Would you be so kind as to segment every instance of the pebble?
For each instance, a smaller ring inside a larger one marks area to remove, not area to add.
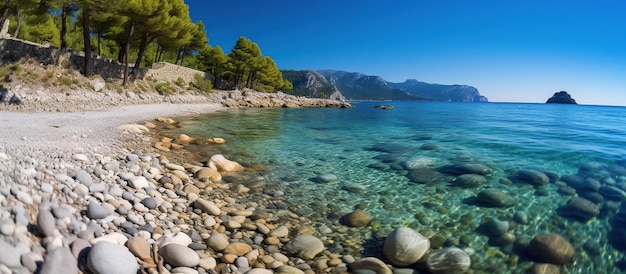
[[[150,197],[146,198],[144,198],[141,202],[143,205],[150,209],[155,209],[157,207],[157,203],[155,199]]]
[[[19,248],[11,245],[3,240],[5,239],[0,238],[0,265],[5,265],[8,267],[17,267],[21,265],[20,261],[21,253]]]
[[[221,212],[220,208],[216,206],[213,202],[200,198],[198,198],[194,203],[196,208],[198,208],[203,211],[211,215],[218,216],[222,213]]]
[[[40,185],[40,189],[45,193],[49,193],[48,194],[53,192],[53,190],[54,190],[52,185],[48,183],[43,183]]]
[[[70,274],[79,273],[78,267],[77,260],[73,255],[70,249],[63,247],[58,247],[47,251],[46,256],[39,273],[42,274]]]
[[[89,252],[87,263],[90,270],[95,273],[104,274],[135,274],[139,268],[139,266],[133,254],[126,248],[117,244],[106,241],[102,241],[93,245]]]
[[[171,265],[175,266],[192,267],[197,266],[200,262],[200,258],[198,254],[193,250],[185,246],[175,243],[171,243],[159,249],[159,253],[163,258],[165,262]]]
[[[130,186],[136,189],[141,189],[145,188],[149,186],[149,182],[148,181],[145,177],[141,176],[134,176],[129,179]]]
[[[98,203],[92,201],[88,203],[87,210],[87,216],[91,219],[102,219],[108,216],[108,213],[106,209]]]
[[[52,213],[48,210],[41,208],[40,209],[37,216],[37,224],[39,232],[45,237],[51,236],[53,235],[56,228],[55,225],[56,225],[56,221]]]
[[[77,160],[75,161],[89,162],[89,159],[87,155],[83,154],[74,154],[73,156],[72,154],[72,159]]]
[[[75,179],[82,184],[88,187],[92,185],[93,184],[93,180],[89,174],[85,171],[81,169],[79,170],[78,170],[75,176]]]
[[[15,231],[16,226],[12,219],[5,219],[7,220],[2,220],[2,222],[0,225],[0,234],[7,236],[8,236],[12,235]]]
[[[312,259],[318,254],[324,250],[324,245],[322,241],[314,236],[308,235],[301,235],[294,238],[289,242],[285,246],[288,253],[297,255],[304,259]]]

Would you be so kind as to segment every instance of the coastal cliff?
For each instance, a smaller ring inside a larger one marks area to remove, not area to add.
[[[455,102],[488,102],[487,97],[481,95],[475,87],[464,85],[447,85],[426,83],[411,79],[401,83],[395,83],[387,81],[379,76],[366,75],[358,72],[348,72],[336,70],[304,71],[283,70],[283,77],[293,83],[294,89],[286,92],[291,94],[317,97],[334,98],[327,95],[338,94],[349,100],[386,100],[409,101],[432,101]]]

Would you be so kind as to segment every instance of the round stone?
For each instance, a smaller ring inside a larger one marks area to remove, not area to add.
[[[56,221],[52,213],[48,210],[44,209],[40,209],[37,216],[37,223],[39,232],[45,237],[52,236],[55,230],[55,227]]]
[[[100,241],[93,245],[89,252],[87,260],[88,267],[93,273],[106,274],[136,274],[139,267],[134,255],[126,248],[108,241]]]
[[[87,208],[87,216],[91,219],[102,219],[108,216],[108,213],[104,207],[97,203],[92,201],[90,201]]]
[[[370,223],[372,219],[370,213],[367,212],[362,210],[356,210],[346,215],[343,219],[346,225],[352,227],[361,227],[365,226]]]
[[[148,198],[144,198],[141,202],[144,206],[150,209],[155,209],[157,206],[157,202],[154,198],[150,197],[146,197]]]
[[[430,242],[427,238],[410,228],[406,227],[399,227],[394,230],[385,240],[383,247],[383,253],[387,259],[392,262],[396,266],[408,266],[420,260],[430,249]]]
[[[575,253],[573,246],[566,240],[558,234],[542,234],[534,237],[527,248],[528,254],[530,254],[536,261],[553,264],[560,265],[570,262]]]
[[[198,254],[192,249],[182,245],[174,243],[172,243],[162,247],[159,251],[159,253],[163,258],[165,262],[173,266],[192,267],[197,266],[200,262],[200,258]]]
[[[39,273],[44,274],[62,274],[66,273],[71,274],[79,273],[77,265],[78,265],[77,260],[73,255],[69,248],[62,247],[57,247],[47,252],[44,262]]]
[[[322,241],[314,236],[308,235],[301,235],[296,237],[286,244],[285,247],[288,253],[293,254],[299,256],[304,259],[312,259],[318,254],[324,250],[324,245]]]
[[[430,272],[434,274],[461,274],[467,272],[471,265],[471,260],[468,254],[462,250],[456,247],[450,247],[442,249],[440,252],[438,252],[432,255],[427,259],[427,267]]]

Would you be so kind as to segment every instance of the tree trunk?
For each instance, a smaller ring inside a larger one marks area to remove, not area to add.
[[[18,38],[19,33],[21,29],[21,26],[24,16],[22,13],[19,13],[17,17],[17,22],[16,30],[14,32],[13,36],[14,38]]]
[[[178,64],[179,59],[181,50],[179,47],[176,52],[176,58],[174,64]]]
[[[146,31],[142,36],[140,47],[136,61],[132,71],[131,70],[131,75],[135,76],[135,70],[139,68],[144,55],[148,44],[153,41],[147,41],[147,39],[150,33]]]
[[[129,55],[132,39],[133,31],[134,33],[135,23],[130,21],[130,25],[127,40],[125,47],[124,62],[124,70],[123,81],[122,85],[126,85],[128,79],[129,71]]]
[[[155,52],[155,58],[154,56],[155,63],[160,61],[158,59],[159,55],[160,45],[159,46],[157,42],[157,48]]]
[[[101,56],[101,34],[98,34],[97,40],[98,56]]]
[[[67,46],[66,38],[67,30],[67,22],[66,24],[67,18],[67,13],[69,9],[69,4],[63,4],[61,12],[61,31],[60,35],[61,41],[60,50],[65,50]]]
[[[9,8],[10,10],[9,3],[12,1],[10,0],[5,0],[4,3],[4,9],[0,18],[0,29],[2,29],[3,28],[7,18],[8,18],[9,12]]]
[[[91,47],[89,21],[90,10],[89,5],[83,9],[83,25],[84,51],[84,56],[85,54],[84,61],[85,59],[84,68],[84,73],[85,77],[91,77],[93,74],[93,61]]]
[[[181,54],[181,60],[180,65],[182,66],[184,64],[184,60],[186,53],[187,50],[186,47],[187,46],[183,47],[183,50]]]

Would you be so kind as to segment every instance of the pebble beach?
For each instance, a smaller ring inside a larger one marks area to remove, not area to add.
[[[351,107],[341,102],[299,98],[282,94],[265,94],[249,91],[217,91],[206,96],[189,94],[164,98],[153,94],[132,96],[116,93],[83,93],[72,103],[65,103],[59,112],[58,99],[24,96],[24,105],[14,106],[3,105],[0,117],[0,273],[479,273],[470,269],[476,250],[449,245],[444,246],[406,226],[393,227],[388,233],[364,240],[360,236],[374,225],[371,214],[358,208],[327,225],[310,219],[284,203],[285,192],[266,185],[261,177],[264,166],[241,164],[222,154],[199,155],[190,148],[199,146],[218,146],[230,140],[217,136],[202,140],[183,134],[172,135],[178,124],[177,118],[243,107]],[[575,251],[567,240],[556,234],[539,234],[529,240],[528,248],[537,261],[526,268],[532,273],[559,273],[560,266],[571,262]],[[484,199],[506,205],[506,197],[498,191],[484,191]],[[456,167],[478,174],[488,172],[487,166],[472,165]],[[505,226],[502,239],[512,241],[507,233],[508,223],[493,219],[493,231]],[[321,174],[316,180],[320,182],[336,181],[332,174]],[[528,171],[530,179],[548,180],[536,172]],[[119,97],[133,98],[123,102]]]
[[[0,118],[0,273],[256,273],[347,272],[347,263],[355,263],[355,257],[325,252],[324,243],[315,228],[302,225],[300,217],[286,210],[267,210],[266,204],[245,200],[250,188],[221,178],[247,169],[238,163],[228,160],[226,155],[215,155],[203,162],[169,160],[185,158],[173,150],[184,151],[185,140],[174,140],[166,145],[154,131],[175,125],[175,120],[169,117],[214,112],[230,107],[253,107],[257,104],[291,104],[311,107],[292,97],[277,99],[275,95],[235,91],[202,96],[201,104],[188,104],[184,100],[199,101],[189,95],[182,96],[181,103],[171,103],[173,98],[136,101],[129,100],[128,105],[102,105],[97,98],[88,98],[96,111],[89,111],[89,105],[65,103],[62,113],[52,105],[59,101],[38,98],[36,102],[27,100],[20,106],[3,105]],[[119,96],[113,94],[87,96]],[[40,111],[49,108],[57,111]]]

